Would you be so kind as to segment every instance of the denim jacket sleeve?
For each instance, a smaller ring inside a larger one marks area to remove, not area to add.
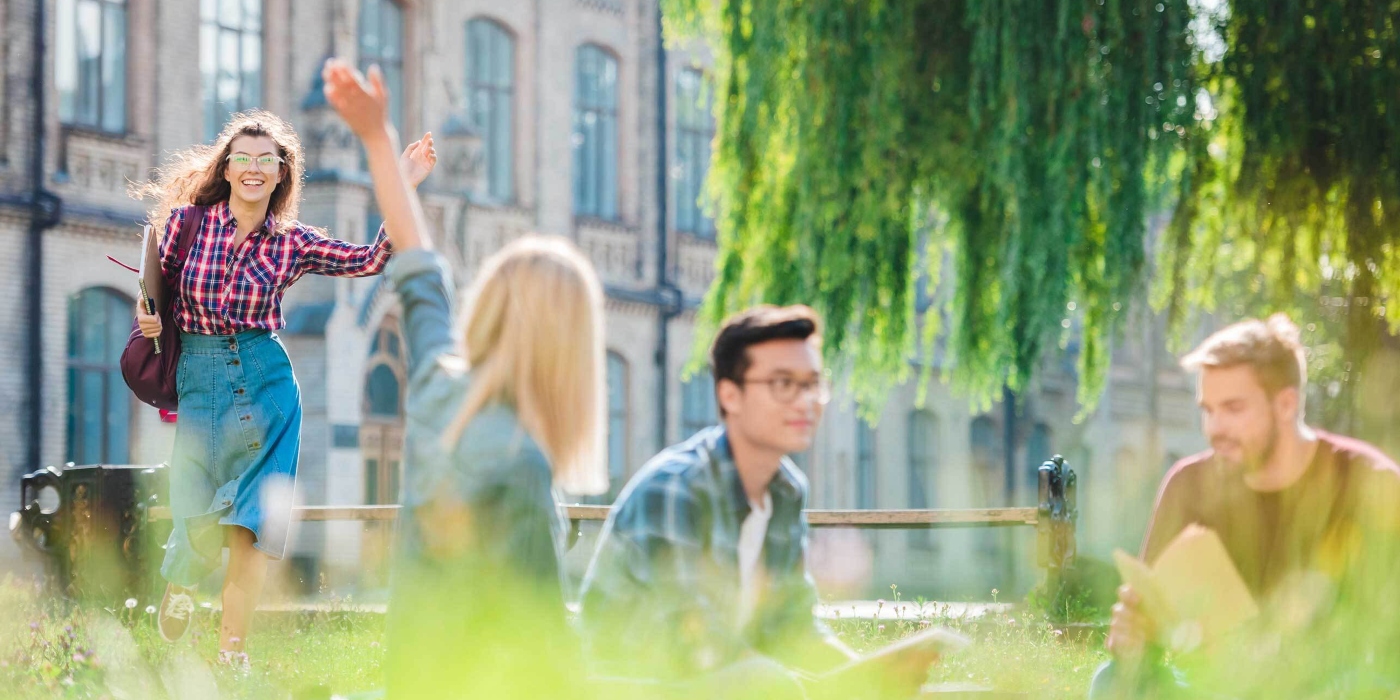
[[[396,254],[389,263],[385,274],[396,289],[403,310],[402,329],[407,347],[408,372],[410,377],[416,377],[422,367],[432,363],[438,356],[452,350],[452,305],[453,287],[450,271],[441,255],[429,249],[413,249]]]

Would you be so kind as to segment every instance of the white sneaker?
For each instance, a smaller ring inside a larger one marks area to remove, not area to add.
[[[175,642],[182,638],[189,629],[195,607],[193,596],[194,589],[188,589],[168,584],[163,597],[158,616],[158,627],[162,638],[169,642]]]

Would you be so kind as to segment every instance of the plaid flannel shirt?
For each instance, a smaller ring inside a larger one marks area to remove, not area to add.
[[[769,488],[773,509],[763,545],[764,576],[755,615],[741,630],[738,621],[740,587],[738,552],[739,529],[750,509],[723,427],[712,427],[659,454],[636,475],[620,495],[601,532],[597,551],[584,579],[581,596],[581,614],[591,654],[604,673],[637,677],[680,678],[731,663],[751,650],[787,661],[785,651],[827,639],[831,634],[813,615],[818,593],[805,567],[809,526],[803,513],[808,486],[804,475],[785,457]]]
[[[237,227],[227,201],[209,207],[189,249],[179,283],[175,314],[181,330],[192,334],[227,335],[250,329],[278,330],[286,326],[280,306],[284,292],[305,273],[345,277],[371,276],[382,272],[393,251],[383,226],[371,245],[359,245],[327,237],[312,228],[293,220],[280,234],[271,213],[260,228],[252,232],[237,250],[231,248]],[[167,279],[171,279],[176,265],[176,240],[190,208],[173,209],[160,244],[161,265]]]

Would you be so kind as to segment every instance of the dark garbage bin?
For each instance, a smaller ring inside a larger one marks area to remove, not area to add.
[[[154,601],[161,589],[159,570],[171,525],[169,520],[150,521],[149,507],[165,504],[168,492],[168,478],[165,465],[69,465],[61,468],[49,467],[21,476],[21,509],[10,516],[11,535],[27,554],[41,559],[52,588],[65,596],[108,603],[135,597],[142,602]]]

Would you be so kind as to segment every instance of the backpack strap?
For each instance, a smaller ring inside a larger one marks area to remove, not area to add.
[[[185,259],[189,257],[189,250],[195,243],[195,237],[204,223],[204,214],[210,207],[196,206],[185,207],[185,216],[179,228],[179,237],[175,239],[175,267],[170,276],[165,279],[165,287],[168,291],[168,297],[164,308],[171,308],[179,294],[179,282],[182,273],[185,268]]]
[[[178,234],[173,281],[170,285],[172,292],[172,298],[178,295],[179,283],[181,274],[196,234],[200,230],[207,210],[206,206],[193,205],[186,209],[181,228]]]

